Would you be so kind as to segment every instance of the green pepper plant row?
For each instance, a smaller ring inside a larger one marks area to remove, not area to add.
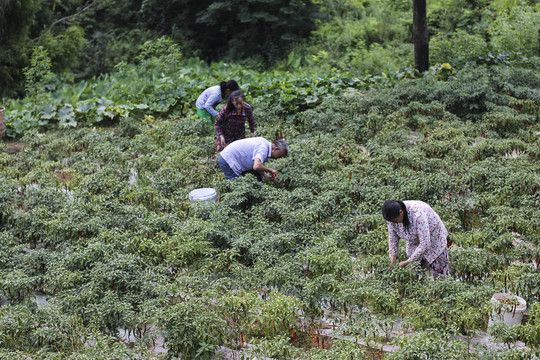
[[[0,152],[0,289],[3,299],[0,309],[0,353],[2,358],[89,359],[161,358],[151,350],[158,335],[163,335],[168,358],[211,359],[219,345],[236,349],[246,356],[298,359],[324,359],[377,358],[379,354],[347,341],[326,342],[323,350],[317,330],[323,317],[339,325],[343,336],[363,338],[376,345],[397,320],[414,334],[388,340],[402,349],[386,356],[390,359],[409,359],[430,354],[434,357],[484,359],[533,358],[540,348],[540,253],[539,249],[540,207],[539,118],[540,74],[527,68],[481,67],[461,71],[445,80],[432,76],[397,82],[395,87],[322,97],[320,105],[296,109],[294,122],[282,117],[265,117],[266,106],[255,107],[259,134],[270,139],[284,135],[291,145],[290,157],[274,160],[278,181],[259,183],[250,176],[227,182],[215,164],[213,132],[200,126],[196,117],[179,114],[167,117],[133,116],[119,119],[113,126],[79,127],[20,136],[24,148],[14,155]],[[450,233],[451,278],[437,282],[389,264],[386,226],[379,211],[385,199],[420,199],[437,210]],[[496,292],[511,292],[527,300],[532,313],[525,324],[497,333],[510,347],[520,339],[528,349],[492,350],[465,340],[486,329],[490,297]],[[189,203],[189,191],[203,187],[215,187],[221,199],[210,207]],[[119,328],[137,338],[133,347],[119,341]],[[48,303],[37,305],[32,299],[43,293]]]

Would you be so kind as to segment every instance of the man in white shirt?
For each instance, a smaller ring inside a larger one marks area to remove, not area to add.
[[[246,173],[253,173],[259,181],[262,181],[262,175],[266,178],[273,177],[275,178],[277,171],[268,167],[264,166],[264,162],[270,158],[276,158],[287,157],[289,150],[289,145],[283,140],[276,140],[273,144],[261,137],[255,137],[253,138],[243,139],[235,141],[228,145],[220,154],[218,158],[218,163],[225,175],[227,179],[239,177]]]

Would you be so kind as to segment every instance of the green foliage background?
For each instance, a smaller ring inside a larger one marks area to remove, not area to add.
[[[276,67],[282,70],[309,68],[324,72],[335,69],[359,76],[395,71],[413,65],[412,29],[412,1],[341,0],[293,1],[271,0],[251,0],[240,5],[230,1],[161,1],[147,0],[127,1],[96,0],[86,2],[79,0],[61,1],[28,1],[4,0],[0,9],[0,98],[24,96],[23,68],[29,66],[33,48],[40,46],[51,56],[53,70],[63,81],[87,79],[111,72],[119,62],[129,62],[138,55],[138,49],[147,41],[166,36],[181,48],[186,58],[197,57],[209,63],[219,61],[239,63],[253,70],[260,70]],[[428,0],[428,26],[432,43],[431,62],[436,63],[450,62],[455,66],[489,53],[518,52],[525,56],[538,55],[539,2],[535,0],[472,1],[468,0]],[[464,59],[456,59],[448,50],[460,46],[476,49],[471,52],[461,52]]]
[[[473,66],[459,70],[441,68],[416,79],[388,78],[379,84],[344,77],[314,78],[273,73],[279,80],[251,72],[254,86],[243,80],[256,113],[259,134],[267,138],[284,135],[291,144],[291,157],[272,161],[280,183],[259,183],[250,177],[227,182],[215,164],[213,131],[202,126],[193,111],[178,102],[161,109],[158,100],[130,116],[108,116],[118,105],[95,99],[86,119],[105,117],[86,126],[43,132],[32,126],[19,138],[25,148],[15,155],[1,154],[1,290],[7,303],[0,307],[0,345],[11,357],[18,353],[46,357],[113,356],[156,357],[146,348],[158,334],[164,334],[170,357],[178,353],[188,358],[211,358],[219,344],[237,348],[241,338],[257,346],[245,351],[246,356],[302,357],[315,359],[360,356],[362,348],[335,345],[331,350],[298,350],[289,334],[306,332],[322,314],[341,323],[345,333],[375,340],[385,324],[401,316],[404,325],[419,331],[392,358],[404,358],[436,348],[441,353],[487,359],[495,355],[487,349],[471,350],[458,341],[447,343],[444,339],[454,333],[469,336],[486,328],[486,307],[494,291],[513,291],[532,304],[539,302],[538,193],[540,186],[538,149],[540,78],[532,63],[505,65]],[[451,234],[451,280],[434,282],[425,278],[415,279],[409,269],[388,268],[386,227],[379,212],[382,201],[389,198],[426,200],[440,214]],[[131,99],[120,85],[140,81],[138,67],[178,66],[174,50],[158,59],[146,53],[136,65],[122,64],[115,75],[84,85],[98,91],[109,84],[115,101]],[[217,189],[222,200],[207,206],[189,203],[188,194],[192,189],[211,186]],[[516,336],[537,351],[537,309],[527,325],[516,328]],[[114,341],[120,328],[132,332],[139,341],[133,349]],[[155,77],[141,96],[157,96],[163,78]],[[211,79],[218,66],[189,68]],[[49,303],[38,306],[31,300],[35,294],[46,294]],[[297,89],[293,99],[279,97],[286,89]],[[159,53],[163,42],[147,46],[148,51]],[[86,92],[64,86],[62,93]],[[306,98],[318,94],[320,101],[308,103]],[[429,346],[417,338],[423,336],[431,338]],[[224,73],[232,68],[222,64]]]
[[[540,83],[537,28],[538,3],[503,1],[430,1],[432,68],[422,76],[410,69],[410,2],[354,1],[312,3],[320,11],[310,36],[286,45],[281,58],[271,51],[263,56],[208,63],[192,55],[209,56],[203,45],[159,14],[172,12],[179,3],[97,1],[86,12],[49,32],[45,25],[86,5],[76,1],[42,7],[37,3],[2,2],[2,17],[10,11],[33,16],[11,18],[21,31],[15,34],[3,26],[1,34],[26,60],[1,67],[6,74],[26,63],[11,79],[26,97],[4,99],[8,133],[0,157],[0,357],[8,359],[95,359],[164,358],[152,351],[153,343],[163,337],[170,358],[214,359],[219,345],[237,349],[245,358],[322,359],[377,358],[379,348],[396,323],[415,333],[387,340],[400,347],[388,359],[444,358],[503,359],[534,358],[540,352],[539,148]],[[227,182],[215,162],[213,129],[203,127],[194,110],[194,101],[203,89],[231,77],[239,82],[255,112],[259,135],[269,139],[285,136],[291,145],[291,156],[268,162],[278,171],[277,182],[258,183],[250,176]],[[385,199],[420,199],[432,205],[450,231],[451,278],[436,282],[411,270],[388,266],[386,226],[379,212]],[[493,335],[509,349],[495,350],[468,342],[475,333],[486,330],[493,292],[513,292],[526,299],[532,312],[524,325],[494,328]],[[209,205],[189,203],[189,191],[203,187],[217,188],[221,200]],[[343,338],[322,349],[317,335],[323,316]],[[121,32],[143,18],[150,26]],[[221,24],[214,17],[196,26]],[[120,339],[127,333],[134,340],[129,346]],[[182,16],[195,16],[202,10],[193,8]],[[512,348],[518,340],[528,345],[527,349]],[[218,57],[234,59],[224,48]],[[31,46],[16,36],[36,39]],[[362,338],[369,348],[355,344]]]

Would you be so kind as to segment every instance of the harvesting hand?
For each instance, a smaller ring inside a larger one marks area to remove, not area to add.
[[[397,260],[397,257],[395,256],[390,256],[390,264],[395,264]]]
[[[409,263],[410,262],[406,260],[401,262],[398,264],[402,267],[404,267],[408,265]]]

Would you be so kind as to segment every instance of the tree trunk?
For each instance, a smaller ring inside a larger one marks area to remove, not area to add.
[[[426,71],[429,67],[429,41],[427,25],[426,8],[426,0],[413,0],[413,37],[415,57],[415,69],[421,72]]]
[[[0,138],[2,138],[4,137],[6,132],[6,128],[4,120],[4,113],[5,109],[4,107],[0,107]]]

